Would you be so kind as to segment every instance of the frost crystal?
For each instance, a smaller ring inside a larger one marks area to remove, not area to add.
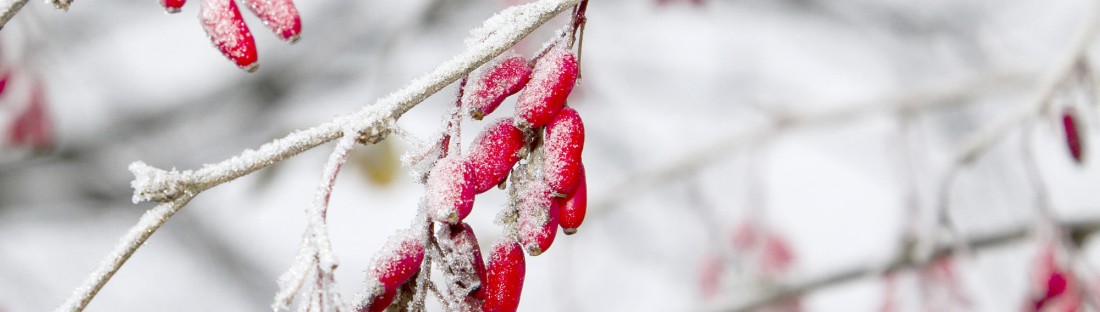
[[[135,178],[131,183],[134,192],[132,200],[135,204],[148,201],[154,201],[161,202],[171,200],[181,195],[184,190],[185,181],[190,181],[192,174],[190,170],[182,172],[174,170],[169,172],[152,167],[139,160],[129,165],[128,169],[134,174]]]

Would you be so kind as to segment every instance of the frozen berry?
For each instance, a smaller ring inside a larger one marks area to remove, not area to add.
[[[378,283],[372,285],[372,299],[369,306],[360,307],[357,311],[368,311],[373,312],[382,311],[390,305],[397,292],[397,288],[408,280],[420,269],[425,253],[424,246],[415,233],[411,231],[403,231],[391,237],[384,248],[375,256],[370,270],[372,281]]]
[[[475,83],[468,85],[463,101],[469,108],[469,113],[473,119],[480,120],[494,111],[508,97],[518,92],[526,85],[530,78],[531,68],[527,60],[520,56],[513,56],[505,59],[491,66]]]
[[[246,6],[259,17],[268,28],[283,40],[294,42],[298,40],[301,30],[301,23],[299,14],[292,0],[244,0]]]
[[[552,190],[560,194],[570,194],[576,185],[581,171],[581,157],[584,141],[584,127],[580,117],[574,109],[566,106],[547,126],[545,130],[545,162],[543,166],[545,179]]]
[[[231,0],[203,0],[200,4],[200,20],[204,29],[214,45],[228,58],[234,62],[239,67],[249,72],[255,71],[258,67],[257,60],[258,56],[254,39],[243,19],[235,2]]]
[[[575,234],[582,223],[586,213],[587,200],[586,179],[585,171],[582,164],[580,176],[578,179],[577,185],[572,192],[568,194],[565,198],[555,199],[561,202],[559,209],[559,221],[564,233],[568,235]]]
[[[467,223],[443,226],[440,230],[438,241],[443,254],[443,262],[451,272],[453,286],[466,291],[469,296],[478,299],[483,299],[482,285],[485,280],[485,267],[478,242],[473,230]]]
[[[562,109],[569,94],[573,89],[578,73],[578,64],[573,53],[565,48],[558,47],[550,50],[542,58],[538,60],[532,73],[531,78],[517,100],[516,109],[517,125],[521,128],[537,128],[547,124]]]
[[[467,160],[474,173],[474,180],[473,184],[474,192],[479,194],[487,191],[505,179],[514,165],[520,158],[519,154],[525,143],[524,134],[512,124],[512,118],[502,118],[485,128],[474,141],[470,148]]]
[[[524,281],[525,269],[525,261],[523,252],[519,244],[512,240],[507,239],[494,245],[493,250],[490,255],[485,288],[485,301],[483,307],[484,312],[517,311]]]
[[[547,190],[536,187],[529,187],[526,191],[519,208],[518,215],[518,221],[519,225],[518,232],[520,240],[529,255],[538,256],[549,249],[555,238],[559,224],[559,203]]]
[[[447,157],[440,160],[429,174],[427,182],[427,205],[435,221],[456,224],[467,216],[472,209],[475,195],[473,187],[474,173],[467,162],[457,157]]]
[[[161,3],[162,5],[168,13],[176,13],[180,12],[183,5],[185,4],[186,0],[162,0]]]

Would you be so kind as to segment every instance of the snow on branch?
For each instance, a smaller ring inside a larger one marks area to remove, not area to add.
[[[142,244],[168,219],[202,191],[251,173],[346,135],[354,135],[358,143],[373,144],[385,139],[394,129],[396,122],[403,114],[446,86],[456,81],[496,56],[506,51],[521,39],[556,15],[578,4],[581,0],[543,0],[532,3],[511,7],[500,12],[471,32],[471,37],[466,41],[467,49],[430,72],[415,79],[403,88],[358,111],[309,129],[296,131],[284,137],[265,144],[254,150],[245,150],[239,155],[215,164],[208,164],[197,170],[165,170],[156,168],[139,161],[128,167],[135,177],[131,184],[134,189],[133,202],[157,201],[162,203],[149,211],[120,240],[114,249],[56,311],[81,311],[111,277]],[[3,17],[10,18],[26,0],[1,0],[6,5]]]

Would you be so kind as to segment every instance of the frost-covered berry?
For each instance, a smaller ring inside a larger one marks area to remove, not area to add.
[[[507,97],[519,92],[529,80],[531,72],[531,68],[526,59],[521,56],[511,56],[491,66],[475,83],[468,85],[462,101],[469,107],[469,113],[473,119],[480,120],[494,111]]]
[[[467,159],[470,167],[474,172],[473,188],[475,193],[479,194],[487,191],[505,179],[514,165],[520,158],[519,153],[525,145],[525,139],[523,133],[513,125],[512,118],[502,118],[487,127],[480,133],[471,146]]]
[[[551,193],[543,187],[530,186],[524,192],[518,212],[518,235],[521,243],[530,256],[538,256],[549,249],[555,238],[559,224],[559,202],[553,198]]]
[[[255,71],[258,67],[257,60],[258,56],[254,39],[243,19],[235,2],[231,0],[203,0],[200,4],[200,20],[205,31],[214,45],[228,58],[241,68],[249,72]]]
[[[434,221],[456,224],[467,216],[472,209],[475,195],[473,187],[474,173],[466,161],[457,157],[447,157],[440,160],[429,174],[427,182],[427,205]]]
[[[566,107],[548,124],[545,130],[545,162],[543,166],[543,174],[548,184],[553,191],[562,194],[570,194],[576,185],[581,171],[581,155],[583,150],[584,136],[584,127],[580,117],[574,109]]]
[[[1062,114],[1062,121],[1065,135],[1065,139],[1069,153],[1072,156],[1076,163],[1081,164],[1084,151],[1084,142],[1078,121],[1079,119],[1075,110],[1071,107],[1067,107]]]
[[[168,13],[176,13],[180,12],[183,5],[185,4],[186,0],[162,0],[161,3],[162,5]]]
[[[448,225],[441,228],[437,239],[443,255],[442,262],[450,271],[448,275],[453,277],[450,280],[452,287],[458,288],[461,294],[478,300],[483,299],[483,284],[485,280],[485,266],[477,239],[472,228],[466,223]]]
[[[580,175],[576,186],[573,191],[564,198],[554,200],[560,201],[559,214],[559,219],[560,225],[566,235],[570,235],[575,234],[582,223],[586,214],[587,198],[586,175],[582,164]]]
[[[247,7],[273,32],[282,39],[292,42],[296,42],[299,38],[301,30],[301,23],[299,14],[292,0],[244,0]]]
[[[519,244],[512,240],[506,239],[494,245],[493,250],[490,255],[485,288],[485,300],[482,311],[488,312],[517,311],[523,285],[525,272],[525,261],[523,252]]]
[[[563,107],[567,97],[574,87],[578,73],[578,64],[573,53],[566,48],[556,47],[547,52],[536,64],[529,81],[517,100],[515,114],[519,128],[537,128],[547,124]]]
[[[359,307],[356,311],[368,311],[373,312],[382,311],[391,304],[399,286],[407,281],[420,269],[425,253],[424,246],[416,234],[411,231],[402,231],[390,237],[388,242],[373,260],[368,279],[368,285],[372,299],[369,305]]]

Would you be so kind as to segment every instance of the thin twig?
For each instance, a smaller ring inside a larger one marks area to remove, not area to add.
[[[778,303],[790,298],[825,288],[839,285],[860,279],[884,276],[897,271],[921,267],[939,260],[955,255],[960,251],[952,241],[936,246],[930,258],[924,262],[915,261],[902,249],[886,262],[877,264],[856,266],[799,282],[787,284],[765,290],[764,295],[741,302],[724,302],[714,305],[711,310],[722,311],[751,311]],[[966,243],[974,251],[986,251],[1030,238],[1033,227],[1029,224],[1022,225],[983,235],[970,235]],[[1075,236],[1087,237],[1100,229],[1100,218],[1093,218],[1062,222],[1062,227]]]
[[[589,211],[595,218],[614,211],[621,200],[671,181],[678,181],[682,178],[693,176],[698,172],[716,162],[729,159],[729,155],[748,149],[786,132],[806,128],[838,124],[854,119],[879,113],[897,113],[937,109],[965,103],[960,99],[968,98],[997,87],[1002,87],[1021,80],[1018,75],[997,74],[978,78],[945,88],[920,91],[904,95],[858,103],[834,111],[804,115],[792,115],[782,116],[775,122],[764,124],[743,132],[730,135],[700,149],[687,153],[682,157],[665,165],[634,174],[611,186],[608,191],[590,206]]]
[[[246,150],[239,155],[219,163],[204,165],[201,169],[181,171],[157,169],[137,161],[129,167],[134,174],[134,202],[157,201],[164,203],[152,209],[120,240],[116,247],[56,311],[81,311],[111,277],[142,244],[169,218],[195,196],[202,191],[251,173],[340,137],[349,128],[365,144],[375,143],[385,138],[403,114],[433,94],[510,48],[521,39],[553,17],[577,4],[581,0],[544,0],[510,8],[485,21],[480,33],[489,34],[476,43],[468,45],[467,50],[436,68],[431,72],[413,80],[409,85],[352,114],[345,115],[313,128],[294,132],[283,138],[264,144],[256,150]],[[484,28],[493,28],[487,33]]]
[[[0,0],[0,29],[2,29],[21,9],[29,0]]]

